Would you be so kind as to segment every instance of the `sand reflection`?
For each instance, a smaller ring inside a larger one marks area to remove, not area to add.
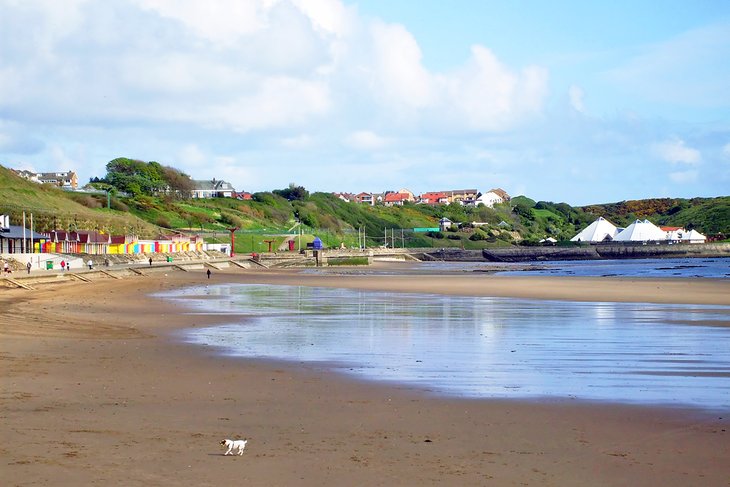
[[[730,326],[730,311],[730,307],[633,303],[596,303],[389,293],[310,287],[234,284],[186,289],[166,297],[180,300],[200,312],[242,314],[226,325],[188,331],[185,338],[193,343],[219,348],[226,355],[328,363],[331,367],[369,379],[404,383],[446,394],[473,397],[530,398],[547,397],[687,406],[722,410],[730,406]]]

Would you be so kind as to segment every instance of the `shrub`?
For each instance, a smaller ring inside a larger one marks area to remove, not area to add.
[[[475,230],[471,236],[470,234],[469,240],[476,241],[486,240],[487,239],[487,235],[483,230],[479,229],[475,229]]]
[[[172,228],[170,221],[168,217],[164,215],[160,215],[155,219],[155,224],[160,227],[168,228]]]
[[[239,217],[234,214],[227,212],[221,212],[220,222],[227,226],[234,227],[242,228],[244,222]]]

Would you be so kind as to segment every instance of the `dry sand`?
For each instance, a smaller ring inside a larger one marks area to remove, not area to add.
[[[521,402],[435,398],[417,390],[351,381],[311,365],[218,358],[207,351],[176,342],[170,335],[182,327],[215,323],[215,316],[187,315],[181,309],[147,296],[152,292],[204,281],[204,275],[173,272],[145,277],[52,285],[36,291],[0,289],[0,368],[1,372],[0,481],[4,485],[216,485],[278,486],[361,485],[525,485],[584,486],[669,485],[730,486],[730,414],[711,415],[689,411],[571,402]],[[232,270],[214,273],[212,281],[263,282],[464,294],[587,300],[730,304],[730,280],[653,280],[549,278],[504,278],[472,275],[424,276],[351,276]],[[251,439],[243,456],[223,456],[220,439],[237,436]]]

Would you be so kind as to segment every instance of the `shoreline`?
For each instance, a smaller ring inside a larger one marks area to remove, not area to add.
[[[38,484],[77,485],[101,481],[139,485],[211,485],[242,480],[252,485],[420,485],[428,482],[443,485],[644,485],[677,483],[725,486],[730,477],[727,415],[709,417],[690,411],[651,407],[564,401],[522,401],[442,398],[409,387],[368,383],[325,371],[315,365],[217,357],[212,351],[178,342],[173,336],[178,329],[219,323],[220,316],[190,314],[149,294],[178,287],[208,283],[202,274],[176,273],[93,283],[63,283],[37,291],[1,290],[0,299],[6,318],[0,326],[0,365],[3,369],[0,477],[17,486]],[[318,285],[364,289],[407,285],[412,293],[428,288],[421,277],[337,276],[308,276],[298,272],[233,270],[216,272],[210,281]],[[609,294],[617,299],[653,295],[649,288],[659,285],[663,293],[680,293],[675,299],[728,304],[715,293],[706,296],[707,285],[726,292],[730,283],[698,282],[666,287],[666,282],[634,283],[609,284]],[[532,283],[511,280],[503,292],[567,296],[570,286],[552,278],[530,278]],[[243,457],[223,457],[217,442],[233,435],[251,438]],[[488,286],[475,290],[473,279],[454,275],[449,292],[495,292]],[[584,289],[600,284],[567,279]],[[590,298],[591,292],[577,290],[578,297]],[[561,289],[547,293],[542,287]]]

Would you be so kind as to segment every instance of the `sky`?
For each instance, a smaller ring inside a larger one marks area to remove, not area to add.
[[[224,179],[240,191],[268,191],[298,184],[313,192],[381,192],[406,188],[417,194],[428,191],[502,188],[514,196],[580,205],[657,197],[730,196],[730,2],[723,0],[539,1],[435,0],[0,0],[0,165],[43,172],[75,170],[81,182],[106,175],[105,163],[122,156],[176,167],[196,179]]]

